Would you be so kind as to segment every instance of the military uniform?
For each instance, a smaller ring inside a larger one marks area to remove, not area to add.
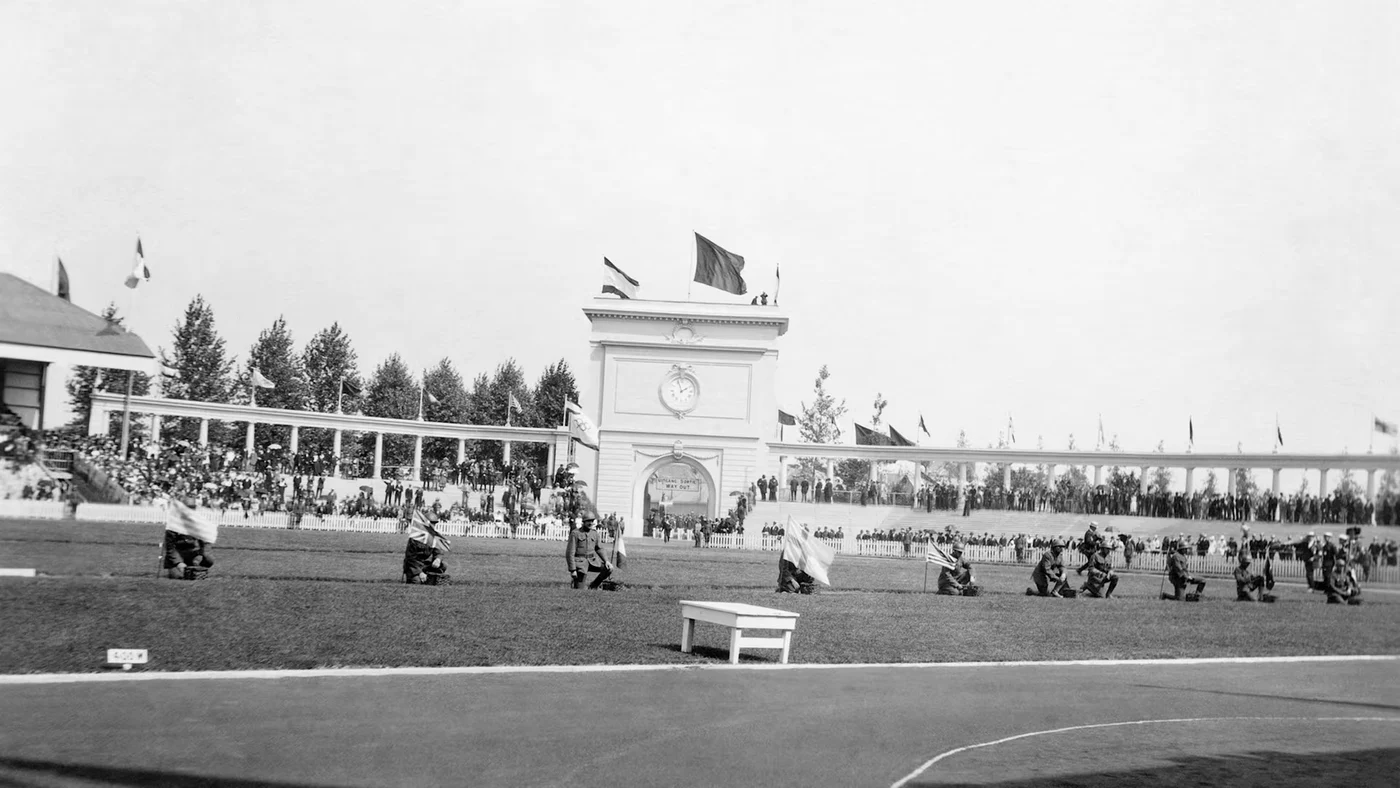
[[[170,579],[180,579],[195,580],[204,578],[213,561],[209,554],[209,544],[195,537],[166,530],[164,544],[165,551],[164,566]]]
[[[1171,555],[1168,560],[1168,577],[1174,589],[1174,595],[1163,594],[1163,599],[1180,601],[1184,598],[1185,588],[1192,583],[1196,585],[1196,595],[1200,594],[1205,586],[1205,582],[1190,575],[1188,570],[1186,553],[1187,546],[1183,544],[1178,546],[1178,550]]]
[[[442,551],[414,539],[410,538],[406,546],[403,563],[404,582],[411,584],[446,585],[450,579],[446,564],[442,559]]]
[[[603,551],[598,533],[592,526],[593,521],[584,521],[584,526],[573,528],[569,534],[566,546],[566,565],[571,577],[572,587],[580,588],[589,571],[599,574],[589,585],[589,589],[597,589],[611,575],[612,567]]]
[[[1051,596],[1062,596],[1068,585],[1064,575],[1064,563],[1062,555],[1063,546],[1058,542],[1051,545],[1051,548],[1044,553],[1032,573],[1032,578],[1035,588],[1026,590],[1028,595]]]
[[[1344,602],[1353,605],[1360,604],[1360,589],[1351,573],[1347,563],[1343,560],[1335,562],[1330,573],[1325,576],[1323,581],[1328,604],[1340,604]]]
[[[941,571],[938,580],[938,595],[958,595],[975,596],[981,590],[975,585],[970,562],[962,556],[963,551],[960,546],[954,546],[951,552],[954,559],[954,568],[944,567]]]
[[[1113,571],[1109,557],[1107,545],[1101,544],[1094,555],[1090,557],[1085,566],[1088,572],[1088,578],[1082,589],[1082,593],[1088,596],[1096,598],[1110,598],[1119,581],[1118,575]]]
[[[1265,578],[1254,574],[1249,570],[1250,559],[1247,554],[1242,554],[1238,566],[1232,573],[1237,586],[1237,601],[1256,601],[1253,593],[1262,589],[1265,585]]]

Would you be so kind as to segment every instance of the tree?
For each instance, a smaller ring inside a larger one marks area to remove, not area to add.
[[[1381,475],[1378,490],[1379,494],[1388,495],[1393,495],[1400,494],[1400,472],[1393,468],[1387,470]],[[1389,454],[1396,455],[1400,454],[1400,446],[1393,445]]]
[[[872,424],[872,428],[878,431],[882,423],[882,415],[888,404],[887,400],[883,398],[882,394],[877,392],[873,405]]]
[[[1156,489],[1162,492],[1166,492],[1170,490],[1173,482],[1173,477],[1172,470],[1164,466],[1157,466],[1153,471],[1151,483]],[[1154,452],[1161,454],[1165,454],[1165,440],[1160,440]]]
[[[1235,488],[1235,494],[1237,498],[1243,496],[1253,500],[1259,492],[1259,488],[1250,469],[1240,468],[1234,470]]]
[[[1207,497],[1218,495],[1217,476],[1213,468],[1207,470],[1205,485],[1201,492]]]
[[[302,352],[301,363],[307,382],[307,409],[323,413],[335,412],[339,408],[346,413],[359,413],[364,399],[364,383],[359,374],[357,357],[350,338],[336,322],[314,335]],[[333,449],[333,429],[308,429],[301,432],[300,441],[307,450],[329,456]],[[361,445],[356,433],[342,434],[342,460],[346,467],[363,467]],[[348,383],[348,389],[342,394],[341,381]]]
[[[565,423],[565,401],[578,402],[578,390],[576,380],[567,362],[562,359],[544,370],[536,384],[533,393],[536,418],[533,425],[545,427],[558,427]]]
[[[511,424],[518,426],[533,426],[529,420],[532,409],[532,395],[525,383],[523,373],[515,360],[511,358],[498,365],[493,376],[489,378],[482,372],[474,381],[467,411],[469,423],[478,424],[505,425],[510,394],[514,395],[522,406],[522,417],[512,415]],[[470,454],[480,460],[488,460],[498,465],[502,464],[504,445],[501,441],[474,441],[469,447]]]
[[[469,400],[462,378],[447,358],[443,358],[436,367],[424,374],[424,384],[426,392],[431,398],[424,397],[425,420],[446,423],[464,423],[467,417]],[[439,463],[456,464],[457,450],[457,440],[450,438],[424,438],[424,460]]]
[[[395,353],[377,367],[365,392],[364,413],[369,416],[404,419],[417,419],[419,408],[420,388],[399,355]],[[414,437],[405,435],[384,434],[382,462],[384,466],[407,466],[412,464]],[[374,434],[364,434],[360,440],[362,451],[367,455],[373,456]]]
[[[801,403],[802,414],[798,419],[799,435],[802,442],[818,444],[833,444],[840,440],[841,432],[838,421],[848,410],[844,399],[839,402],[827,391],[826,382],[830,377],[829,367],[824,364],[820,368],[814,384],[814,396],[811,406]],[[817,458],[801,458],[794,476],[799,479],[816,480],[818,468],[824,467],[824,461]]]
[[[1343,472],[1334,491],[1338,497],[1346,498],[1353,497],[1360,499],[1364,499],[1365,491],[1355,477],[1354,470],[1350,468],[1346,468]]]
[[[254,396],[258,406],[291,410],[305,410],[308,399],[308,385],[300,357],[294,350],[294,342],[283,317],[279,316],[269,328],[262,331],[250,349],[248,359],[239,377],[237,398],[251,402]],[[264,447],[272,443],[288,446],[290,427],[279,425],[257,430],[258,445]],[[251,375],[254,369],[274,384],[273,388],[253,389]]]
[[[125,394],[128,374],[126,370],[79,366],[74,366],[65,384],[69,404],[73,414],[71,424],[86,429],[91,412],[91,396],[96,391]],[[132,395],[145,396],[150,393],[151,377],[144,373],[136,372],[132,374]],[[119,317],[114,303],[109,303],[100,316],[120,330],[124,319]],[[120,414],[113,414],[109,419],[108,434],[120,436]],[[141,425],[143,420],[134,418],[133,427]]]
[[[182,319],[174,326],[172,347],[169,352],[162,348],[159,352],[162,365],[168,372],[162,372],[161,388],[167,397],[202,402],[229,403],[233,383],[232,374],[237,359],[226,355],[225,340],[218,334],[212,307],[200,295],[196,295],[187,308]],[[198,422],[192,419],[181,419],[170,431],[172,436],[192,441],[198,440]],[[209,440],[219,444],[227,439],[227,430],[221,423],[210,421]]]
[[[308,385],[308,409],[327,413],[336,411],[338,406],[348,413],[356,413],[364,394],[357,396],[351,392],[363,389],[357,365],[357,355],[353,348],[350,337],[343,331],[337,322],[317,333],[307,344],[302,354],[302,365]],[[341,395],[341,380],[350,382],[350,390]]]

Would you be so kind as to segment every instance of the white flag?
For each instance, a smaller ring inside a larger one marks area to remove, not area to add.
[[[251,372],[251,381],[253,385],[259,388],[265,388],[270,389],[275,388],[275,384],[270,380],[265,377],[254,367]]]
[[[587,447],[595,450],[599,450],[599,434],[596,426],[579,405],[575,403],[566,401],[566,410],[570,417],[569,421],[570,433],[572,439]]]
[[[172,498],[167,507],[167,530],[194,537],[210,544],[216,543],[218,527],[216,523],[200,515],[181,502]]]
[[[796,566],[798,570],[809,575],[818,582],[830,586],[828,571],[836,555],[832,548],[814,537],[808,526],[798,523],[789,516],[783,539],[783,558]]]

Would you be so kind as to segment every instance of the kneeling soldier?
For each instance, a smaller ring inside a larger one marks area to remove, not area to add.
[[[1334,562],[1329,573],[1324,576],[1324,590],[1327,595],[1327,604],[1340,604],[1344,602],[1351,605],[1359,605],[1361,601],[1361,592],[1348,563],[1343,557]]]
[[[1190,548],[1186,542],[1179,542],[1176,551],[1168,558],[1168,577],[1174,589],[1174,594],[1162,594],[1162,599],[1177,601],[1198,601],[1206,582],[1190,575],[1187,566],[1187,553]],[[1196,591],[1192,594],[1185,594],[1186,587],[1192,584],[1196,585]]]
[[[1032,578],[1035,588],[1028,588],[1026,592],[1027,596],[1074,596],[1075,592],[1071,589],[1064,575],[1064,562],[1062,556],[1064,545],[1058,538],[1051,542],[1048,552],[1044,553],[1032,573]]]
[[[1239,566],[1234,570],[1233,574],[1237,587],[1237,601],[1255,601],[1254,592],[1260,592],[1261,602],[1263,598],[1262,592],[1265,585],[1265,580],[1263,576],[1253,574],[1250,569],[1251,559],[1247,552],[1242,552],[1239,557]]]
[[[952,595],[975,596],[980,593],[980,588],[974,584],[974,580],[970,563],[963,557],[964,547],[959,543],[954,543],[949,550],[955,564],[952,568],[945,567],[941,570],[938,580],[938,595]]]
[[[1080,567],[1080,572],[1088,570],[1088,579],[1080,592],[1084,595],[1096,598],[1110,598],[1119,581],[1118,575],[1112,570],[1110,556],[1111,546],[1106,540],[1099,543],[1095,552],[1084,565]]]
[[[600,542],[598,533],[594,528],[595,518],[589,517],[582,520],[582,524],[569,532],[566,548],[566,566],[571,576],[572,588],[580,588],[588,572],[598,573],[598,577],[589,584],[589,589],[597,589],[610,576],[613,566],[607,559]]]
[[[204,541],[192,536],[168,530],[165,533],[165,552],[164,567],[167,571],[168,577],[172,579],[197,580],[204,579],[213,562],[209,554],[209,545]]]

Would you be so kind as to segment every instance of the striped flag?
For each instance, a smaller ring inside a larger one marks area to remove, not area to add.
[[[809,575],[818,582],[830,586],[828,571],[834,560],[835,553],[832,548],[814,537],[813,533],[808,526],[798,523],[789,515],[783,538],[783,558],[796,566],[798,570]]]
[[[623,299],[631,299],[636,297],[639,289],[639,282],[632,278],[611,262],[608,258],[604,257],[603,261],[604,267],[604,277],[601,292],[605,294],[614,294]]]
[[[138,236],[132,272],[126,279],[124,284],[129,288],[134,289],[143,282],[148,282],[151,277],[149,269],[146,265],[144,259],[144,254],[141,241]]]
[[[216,543],[218,527],[216,523],[200,515],[180,501],[173,498],[167,504],[167,515],[166,530],[190,536],[211,544]]]
[[[416,541],[437,550],[450,551],[450,540],[437,531],[427,519],[421,510],[415,510],[408,525],[407,532],[411,540]]]
[[[937,544],[930,542],[927,549],[926,563],[933,564],[944,568],[955,569],[957,562]]]
[[[623,567],[627,557],[624,536],[620,530],[619,531],[614,542],[614,555],[613,562],[615,566],[619,568]]]

